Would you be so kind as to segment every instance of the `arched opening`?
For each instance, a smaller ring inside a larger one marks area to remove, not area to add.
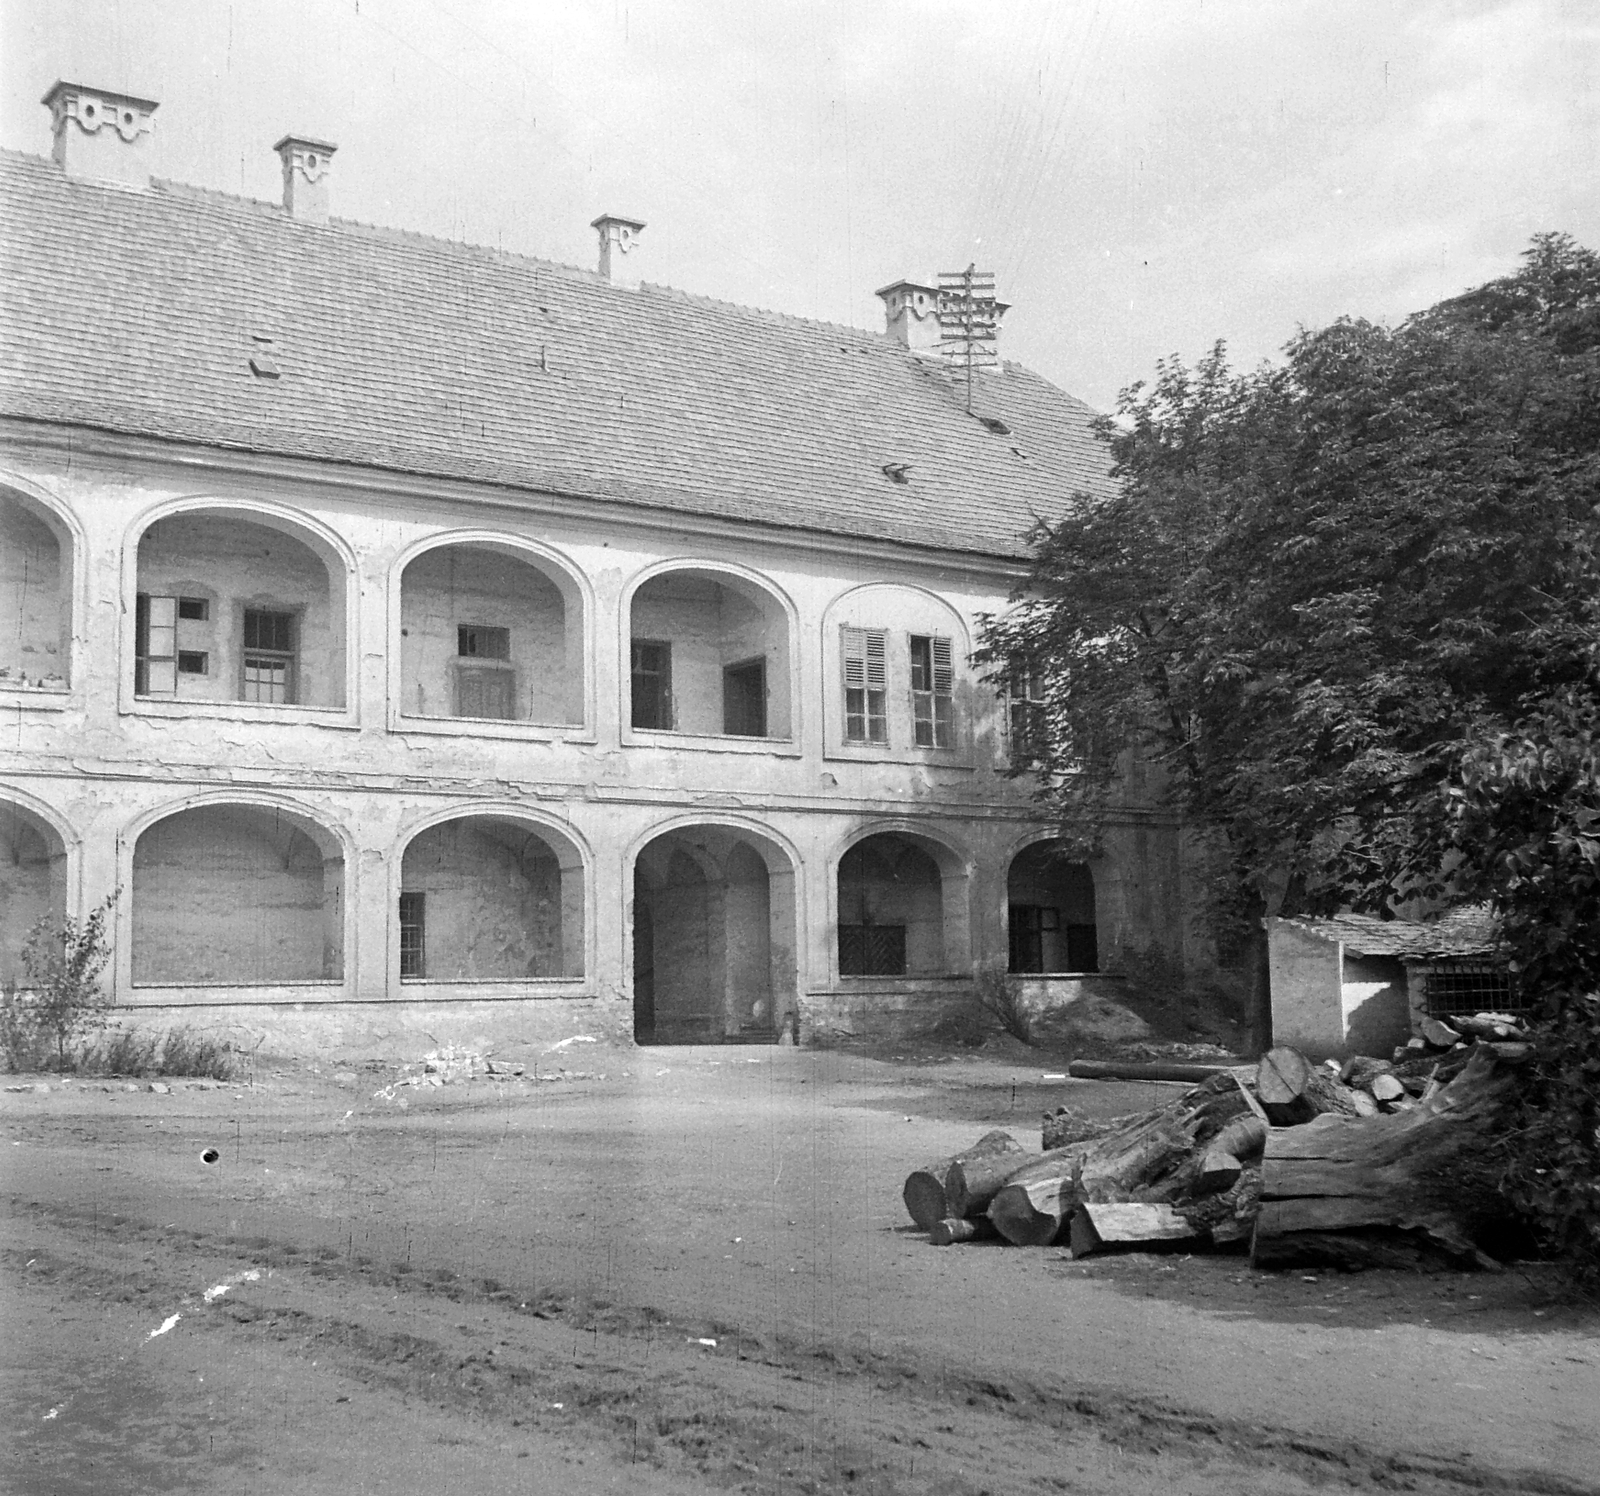
[[[1014,973],[1097,973],[1098,959],[1094,878],[1088,864],[1065,857],[1058,841],[1041,841],[1028,846],[1013,859],[1008,876],[1009,970]]]
[[[339,840],[309,818],[271,806],[222,803],[196,806],[173,813],[145,829],[134,846],[132,882],[132,975],[135,985],[273,985],[335,981],[342,977],[345,868]]]
[[[787,740],[791,736],[788,619],[775,596],[743,578],[709,570],[679,568],[651,577],[633,593],[630,610],[630,723],[635,730]]]
[[[512,720],[546,724],[577,724],[583,721],[584,662],[581,595],[572,580],[560,571],[541,569],[518,547],[484,542],[438,545],[409,561],[401,577],[401,714],[414,717]]]
[[[23,985],[27,979],[21,956],[31,931],[41,919],[61,920],[66,914],[66,848],[56,829],[30,810],[9,801],[0,801],[0,986]]]
[[[138,542],[134,644],[136,697],[157,700],[232,701],[271,705],[342,708],[346,701],[345,569],[325,543],[271,516],[248,517],[233,510],[187,510],[151,522]]]
[[[73,555],[70,535],[49,510],[10,490],[0,490],[0,597],[6,598],[5,615],[0,621],[0,688],[51,692],[64,692],[70,684]]]
[[[838,866],[838,952],[840,976],[929,976],[948,972],[951,963],[946,948],[946,894],[944,877],[934,850],[915,837],[887,831],[867,837],[847,850]]]
[[[794,871],[788,856],[769,839],[735,828],[708,825],[679,829],[657,837],[639,853],[634,869],[633,948],[635,1038],[641,1045],[773,1041],[793,1011],[796,991]]]
[[[511,982],[582,977],[584,966],[584,892],[581,859],[575,846],[543,828],[508,815],[463,815],[426,828],[409,841],[402,859],[399,904],[400,973],[402,981],[457,982]]]

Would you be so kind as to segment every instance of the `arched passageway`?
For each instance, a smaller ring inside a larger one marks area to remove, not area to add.
[[[252,516],[248,511],[200,509],[168,515],[151,523],[140,537],[137,554],[137,593],[134,625],[135,695],[154,700],[235,701],[266,705],[342,708],[346,701],[345,566],[321,538],[273,516]]]
[[[793,1011],[796,983],[794,870],[785,852],[770,840],[742,829],[708,825],[674,830],[656,838],[638,854],[634,869],[633,956],[635,1037],[642,1044],[771,1042]]]
[[[562,572],[542,568],[516,546],[483,542],[439,545],[410,560],[401,577],[401,714],[410,716],[513,720],[545,724],[572,724],[582,722],[584,677],[582,601],[576,585]]]
[[[134,848],[132,886],[132,974],[135,985],[275,985],[339,980],[343,972],[344,862],[339,839],[307,817],[271,806],[223,803],[199,805],[173,813],[143,830]]]
[[[1032,844],[1014,857],[1008,876],[1009,970],[1014,973],[1093,973],[1099,970],[1094,879],[1088,864],[1067,859],[1057,842],[1047,841]]]
[[[582,977],[584,965],[584,895],[582,859],[574,845],[550,829],[509,815],[463,815],[425,828],[410,841],[403,854],[399,906],[400,975],[403,981],[460,982],[510,982]]]
[[[65,692],[70,682],[71,606],[73,563],[71,539],[63,524],[43,506],[9,490],[0,490],[0,597],[6,599],[4,619],[0,619],[0,688]]]
[[[66,912],[66,848],[58,832],[37,814],[13,802],[0,800],[0,985],[22,984],[27,979],[21,956],[30,933],[41,919],[61,920]]]

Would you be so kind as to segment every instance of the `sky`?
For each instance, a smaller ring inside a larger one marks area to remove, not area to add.
[[[39,99],[56,78],[156,98],[155,175],[273,200],[282,190],[273,144],[287,132],[335,141],[335,214],[591,267],[598,213],[646,220],[638,264],[644,278],[723,299],[863,327],[883,326],[876,287],[974,264],[995,272],[1008,312],[1001,349],[1101,409],[1172,354],[1193,362],[1221,338],[1243,367],[1276,356],[1294,332],[1347,314],[1389,322],[1513,268],[1533,233],[1558,229],[1600,249],[1600,4],[1589,0],[498,0],[0,0],[0,146],[46,154],[50,131]]]

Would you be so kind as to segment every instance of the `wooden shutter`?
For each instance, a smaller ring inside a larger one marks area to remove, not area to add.
[[[177,600],[176,596],[140,595],[138,617],[141,693],[152,696],[175,696],[177,689],[176,629],[177,615]]]
[[[931,638],[932,690],[937,695],[950,695],[953,690],[953,675],[952,648],[950,639],[935,636]]]

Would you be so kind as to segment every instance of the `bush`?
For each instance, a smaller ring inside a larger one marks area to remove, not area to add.
[[[53,1050],[57,1071],[67,1071],[69,1050],[105,1023],[109,1000],[101,991],[100,980],[111,954],[105,928],[117,896],[114,892],[82,920],[70,916],[57,920],[47,914],[32,927],[21,954],[27,982],[22,989],[8,988],[0,1005],[0,1043],[4,1044],[9,1069],[41,1068]]]
[[[996,968],[986,968],[977,974],[974,984],[974,999],[979,1009],[1005,1032],[1026,1045],[1033,1045],[1033,1016],[1022,1000],[1018,987],[1005,972]]]

